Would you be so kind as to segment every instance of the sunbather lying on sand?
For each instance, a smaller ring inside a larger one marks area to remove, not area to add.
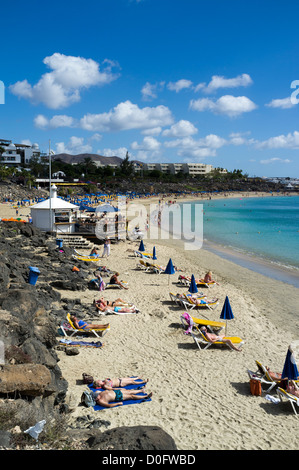
[[[226,338],[224,338],[224,335],[217,335],[213,333],[208,332],[207,328],[204,326],[200,328],[200,329],[204,335],[207,339],[209,341],[213,343],[220,341],[229,345],[235,350],[240,352],[241,350],[241,349],[235,346],[230,339]]]
[[[137,400],[149,398],[153,395],[151,394],[153,393],[145,394],[142,389],[138,390],[133,390],[120,389],[116,390],[107,390],[100,392],[95,399],[97,405],[110,408],[123,404],[123,401],[130,400]],[[137,395],[141,393],[141,391],[144,395]]]
[[[123,378],[107,378],[103,380],[95,380],[93,384],[94,389],[95,388],[103,388],[107,390],[112,390],[116,388],[119,388],[124,387],[128,385],[140,385],[145,384],[149,381],[147,380],[149,379],[145,380],[140,377],[127,377]]]
[[[105,302],[104,297],[99,298],[101,299],[95,300],[94,299],[94,303],[98,309],[98,306],[102,307],[106,307],[123,306],[127,306],[128,304],[127,302],[120,298],[119,298],[114,301],[106,301]]]
[[[76,316],[72,315],[73,316],[70,316],[72,322],[75,327],[75,328],[80,329],[88,330],[91,329],[104,329],[109,328],[110,324],[89,324],[85,322],[82,320],[78,320]]]

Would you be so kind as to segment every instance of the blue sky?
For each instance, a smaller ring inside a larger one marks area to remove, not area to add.
[[[202,162],[229,169],[240,168],[251,176],[286,176],[299,177],[299,90],[298,23],[299,5],[297,1],[269,0],[244,2],[237,0],[118,0],[52,1],[48,4],[34,0],[14,0],[1,7],[1,79],[5,86],[5,103],[0,105],[0,138],[12,140],[16,143],[37,142],[42,151],[48,152],[50,139],[52,149],[58,153],[94,153],[124,157],[128,150],[130,158],[148,162]]]

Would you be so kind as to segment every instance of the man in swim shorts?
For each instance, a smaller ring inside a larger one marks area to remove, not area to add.
[[[120,390],[106,390],[99,393],[95,399],[97,405],[110,408],[123,404],[123,401],[130,400],[137,400],[150,398],[153,393],[145,394],[144,393],[143,389],[137,390],[132,390],[122,389]]]

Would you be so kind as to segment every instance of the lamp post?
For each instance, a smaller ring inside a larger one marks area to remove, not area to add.
[[[51,141],[49,139],[49,208],[50,226],[50,233],[52,233],[52,214],[51,197],[51,148],[50,150],[51,145]]]

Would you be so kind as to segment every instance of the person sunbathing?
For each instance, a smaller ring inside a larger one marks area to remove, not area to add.
[[[143,389],[137,390],[133,390],[120,389],[116,390],[106,390],[98,394],[95,399],[96,404],[104,407],[111,408],[123,404],[123,401],[130,400],[137,400],[150,398],[152,395],[152,393],[144,394]],[[137,395],[143,392],[143,395]]]
[[[75,327],[75,328],[80,329],[88,330],[93,329],[106,329],[110,327],[110,324],[89,324],[85,322],[82,320],[78,320],[76,316],[72,315],[70,317],[72,322]]]
[[[234,345],[230,339],[224,337],[224,335],[217,335],[213,333],[208,332],[207,328],[204,326],[200,328],[201,332],[203,333],[207,340],[213,343],[220,341],[231,346],[231,348],[239,352],[241,351],[240,346],[239,348]]]
[[[204,278],[200,280],[200,282],[209,283],[217,283],[215,284],[220,285],[214,280],[213,280],[212,276],[212,272],[210,271],[208,271],[204,277]]]
[[[299,389],[295,382],[291,380],[288,384],[286,388],[286,391],[291,394],[298,398],[299,398]]]
[[[128,385],[140,385],[148,383],[148,379],[145,380],[140,377],[126,377],[124,378],[107,378],[103,380],[95,380],[93,384],[94,389],[95,388],[102,388],[106,390],[112,390],[116,388],[120,388],[124,387]]]
[[[113,307],[101,304],[102,303],[96,303],[96,307],[99,311],[104,312],[108,312],[112,310],[115,312],[124,313],[139,313],[139,310],[134,306],[127,306],[129,305],[123,306],[125,305],[117,306],[113,306]]]
[[[98,257],[100,256],[95,246],[91,251],[89,256]]]
[[[271,371],[269,367],[266,367],[266,369],[268,373],[272,380],[273,379],[275,381],[280,381],[282,377],[282,374],[280,373]]]
[[[119,274],[117,271],[116,273],[111,276],[109,283],[112,284],[118,285],[123,288],[127,290],[129,288],[127,287],[123,284],[122,283],[118,278]]]
[[[120,298],[119,298],[114,301],[105,301],[103,297],[102,297],[98,300],[94,300],[94,303],[98,309],[98,306],[100,310],[103,307],[107,307],[122,306],[126,306],[128,305],[127,302]]]

